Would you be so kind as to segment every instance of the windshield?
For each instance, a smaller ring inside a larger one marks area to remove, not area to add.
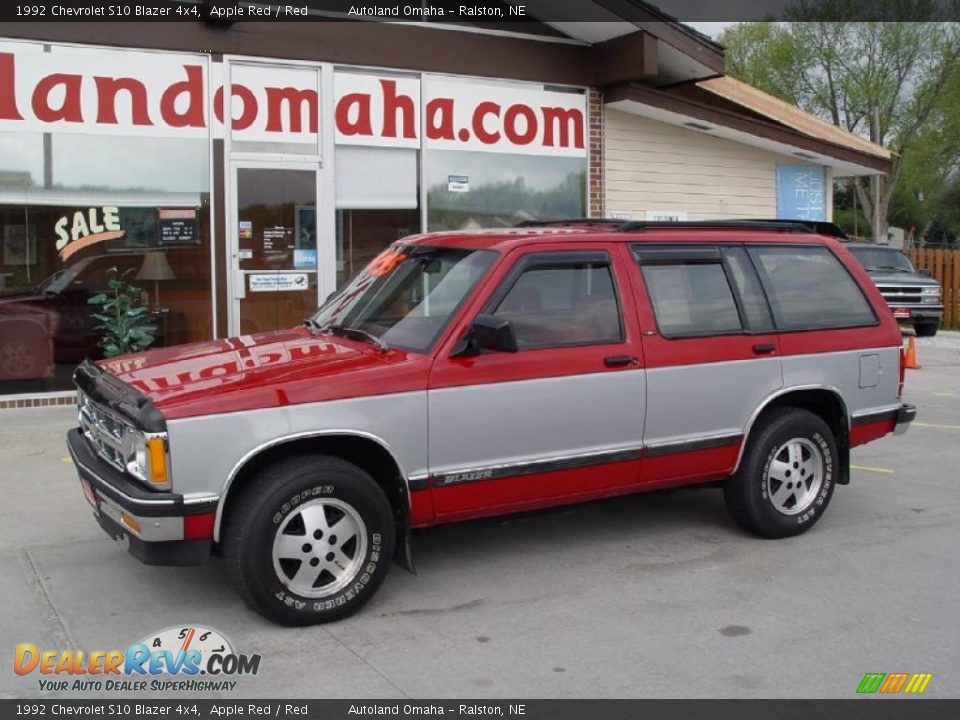
[[[65,290],[73,283],[80,283],[81,277],[85,270],[91,263],[91,259],[83,259],[66,268],[60,270],[49,276],[39,283],[35,289],[36,292],[59,294]]]
[[[458,308],[495,259],[496,253],[491,251],[399,245],[394,245],[376,258],[342,290],[324,304],[312,318],[312,324],[322,329],[352,329],[377,338],[388,346],[424,353],[430,348]]]
[[[860,263],[869,271],[883,271],[916,273],[909,260],[902,252],[894,248],[854,247],[849,247],[849,249]]]
[[[46,278],[36,287],[36,291],[41,292],[46,292],[58,294],[67,286],[75,274],[68,269],[64,269],[56,272]]]

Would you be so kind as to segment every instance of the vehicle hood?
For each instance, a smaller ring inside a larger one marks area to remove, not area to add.
[[[916,274],[890,272],[888,271],[868,271],[869,276],[876,284],[891,285],[918,286],[928,286],[939,287],[939,282],[932,278]]]
[[[22,320],[52,323],[58,322],[59,315],[54,308],[45,307],[41,304],[34,305],[30,303],[43,299],[37,296],[20,294],[0,297],[0,320]]]
[[[45,300],[45,295],[30,290],[25,292],[18,292],[16,291],[4,293],[0,293],[0,306],[16,303],[28,304],[34,302]]]
[[[150,397],[166,418],[254,409],[353,396],[359,393],[357,387],[372,381],[373,377],[408,359],[405,353],[392,350],[387,357],[377,349],[326,335],[315,336],[305,327],[158,349],[101,361],[99,365]]]

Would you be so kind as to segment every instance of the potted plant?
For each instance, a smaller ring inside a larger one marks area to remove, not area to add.
[[[124,278],[133,270],[128,270],[120,274],[115,266],[108,270],[110,278],[107,284],[108,290],[89,299],[88,303],[100,307],[101,311],[91,315],[101,322],[95,327],[104,333],[99,343],[107,357],[142,351],[151,345],[155,339],[153,332],[154,322],[142,300],[144,291],[126,282]]]

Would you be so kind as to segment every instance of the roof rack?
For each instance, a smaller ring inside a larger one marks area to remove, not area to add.
[[[735,228],[755,230],[773,230],[824,235],[840,239],[847,239],[846,233],[833,223],[821,221],[765,219],[724,219],[716,220],[682,221],[677,222],[667,221],[632,221],[623,223],[616,228],[616,232],[626,232],[658,229],[710,228],[727,229]]]
[[[577,227],[603,226],[612,229],[618,229],[622,226],[631,222],[630,220],[599,218],[573,218],[569,219],[527,220],[518,223],[513,227],[520,228],[549,227],[560,227],[564,226]]]
[[[728,229],[735,228],[755,230],[773,230],[824,235],[840,239],[847,239],[846,233],[833,223],[822,221],[783,219],[730,219],[683,221],[637,221],[602,218],[573,218],[571,219],[539,220],[527,220],[519,223],[514,227],[602,227],[615,232],[628,232],[650,230],[701,228]]]

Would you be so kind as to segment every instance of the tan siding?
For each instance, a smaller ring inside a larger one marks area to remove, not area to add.
[[[732,217],[776,218],[775,167],[777,163],[806,164],[800,159],[774,153],[608,108],[605,113],[604,135],[605,207],[608,215],[613,211],[630,211],[635,219],[643,219],[646,210],[684,210],[690,220]]]

